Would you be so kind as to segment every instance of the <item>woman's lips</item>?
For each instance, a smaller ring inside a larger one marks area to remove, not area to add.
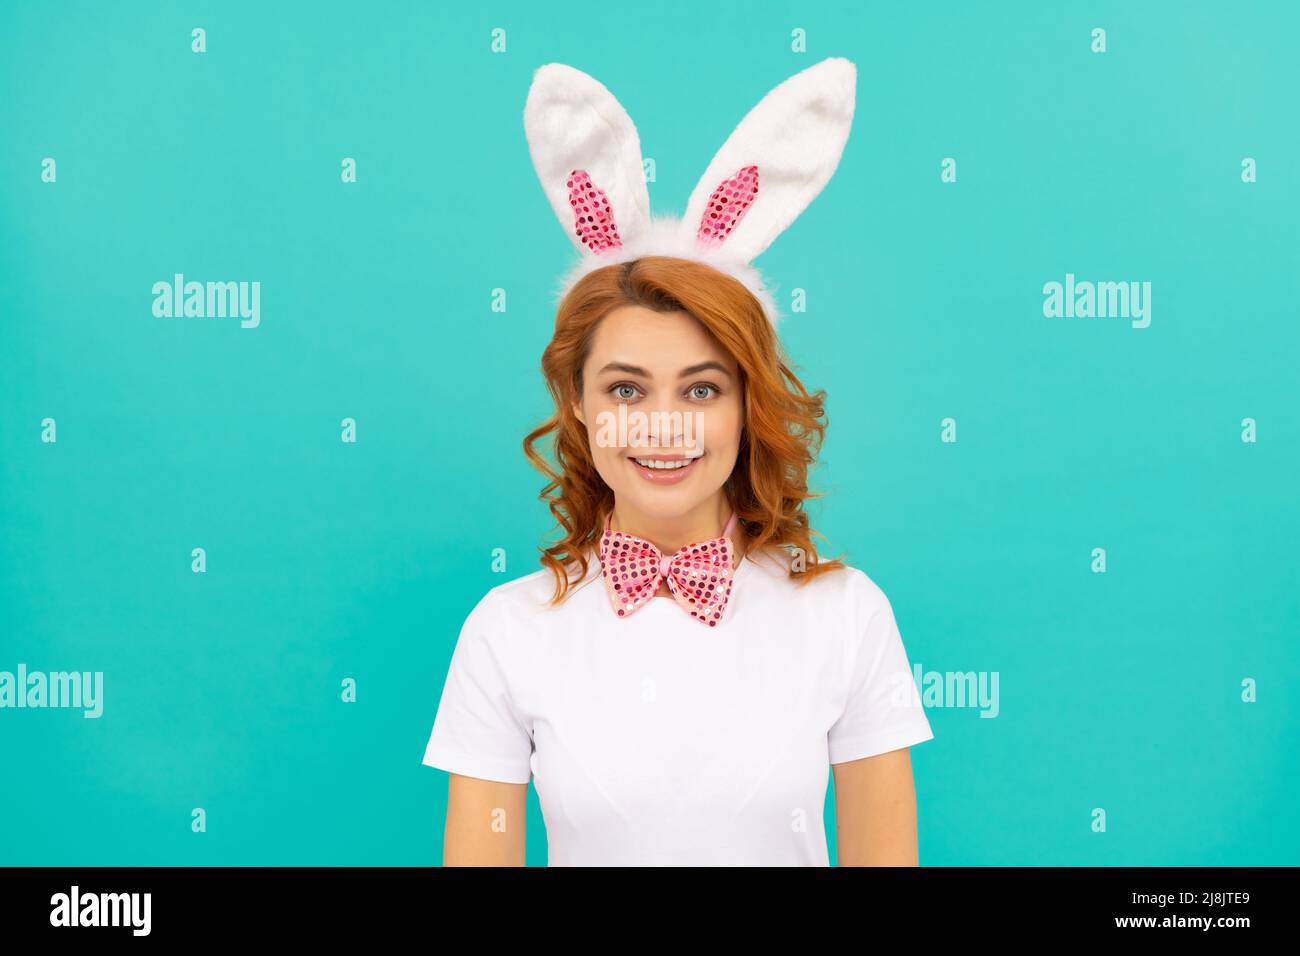
[[[647,467],[640,464],[632,457],[628,458],[629,463],[644,479],[659,485],[670,485],[678,483],[686,479],[694,470],[702,455],[689,458],[689,464],[682,466],[670,468],[658,467]],[[687,460],[688,456],[682,455],[649,455],[645,456],[636,456],[644,460],[667,461],[678,461]]]

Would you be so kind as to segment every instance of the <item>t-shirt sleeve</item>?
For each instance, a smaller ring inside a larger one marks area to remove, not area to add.
[[[459,633],[422,763],[451,773],[500,782],[528,783],[531,778],[532,733],[528,721],[518,713],[507,676],[508,667],[502,651],[508,646],[496,630],[487,597],[469,615]]]
[[[919,696],[890,602],[877,585],[864,578],[865,591],[871,598],[862,613],[868,618],[865,626],[858,624],[849,635],[845,653],[847,692],[844,711],[827,733],[830,764],[841,763],[904,748],[933,738],[933,733]]]

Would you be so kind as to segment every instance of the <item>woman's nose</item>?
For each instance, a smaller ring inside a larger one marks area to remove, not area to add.
[[[700,426],[688,418],[693,414],[693,410],[675,405],[671,401],[653,410],[647,431],[649,442],[656,447],[673,448],[680,448],[691,444],[690,436],[700,430]]]

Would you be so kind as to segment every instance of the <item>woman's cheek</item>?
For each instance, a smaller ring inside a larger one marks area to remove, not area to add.
[[[738,408],[725,407],[715,409],[705,415],[704,432],[707,439],[706,446],[713,446],[721,452],[739,448],[740,417]]]
[[[612,486],[620,480],[620,471],[624,448],[603,443],[608,437],[606,430],[597,428],[589,431],[589,444],[597,470],[607,484]]]

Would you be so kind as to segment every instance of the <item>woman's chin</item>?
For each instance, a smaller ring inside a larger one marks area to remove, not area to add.
[[[615,488],[616,500],[629,505],[650,520],[670,521],[683,517],[714,497],[721,489],[721,485],[702,491],[693,480],[679,484],[647,487],[634,485],[629,488]]]

